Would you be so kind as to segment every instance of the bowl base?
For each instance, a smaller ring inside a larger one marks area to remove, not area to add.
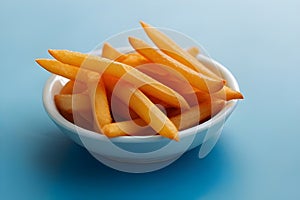
[[[175,161],[180,157],[180,155],[174,156],[170,158],[170,157],[163,159],[156,160],[149,162],[127,162],[123,160],[120,160],[116,158],[107,157],[102,155],[97,154],[93,154],[93,156],[103,164],[109,167],[119,171],[130,173],[145,173],[155,171],[163,168],[169,165]]]

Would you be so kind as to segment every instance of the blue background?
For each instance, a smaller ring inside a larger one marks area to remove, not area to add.
[[[1,158],[0,199],[60,199],[64,198],[133,199],[152,199],[156,196],[163,199],[300,199],[300,135],[299,126],[300,96],[299,92],[300,80],[300,0],[262,0],[241,1],[237,0],[219,1],[169,1],[119,1],[40,1],[36,0],[20,1],[1,1],[0,12],[0,53],[1,57],[0,86],[1,91],[0,106],[0,154]],[[171,28],[184,33],[198,41],[207,49],[211,56],[229,68],[236,75],[246,99],[242,101],[227,123],[220,139],[213,151],[205,158],[201,160],[197,157],[198,149],[189,152],[169,167],[156,172],[144,174],[127,174],[113,170],[96,161],[87,151],[66,138],[50,120],[43,109],[41,96],[44,83],[50,74],[35,64],[34,59],[40,57],[48,57],[46,49],[53,48],[80,51],[88,51],[110,36],[125,30],[138,27],[138,20],[143,20],[156,26]]]

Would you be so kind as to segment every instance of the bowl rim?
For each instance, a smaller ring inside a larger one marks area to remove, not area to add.
[[[92,139],[103,140],[103,141],[108,139],[105,135],[89,130],[85,129],[74,124],[65,119],[59,112],[56,107],[52,93],[54,85],[57,81],[68,80],[62,76],[56,75],[51,75],[46,82],[44,86],[43,93],[43,105],[47,113],[52,120],[57,124],[74,133],[77,133],[79,137],[87,137]],[[231,114],[238,104],[238,100],[232,100],[227,102],[224,108],[216,115],[210,119],[200,124],[184,130],[178,132],[180,140],[184,138],[192,135],[197,134],[206,129],[214,125],[227,118]],[[236,79],[232,73],[228,69],[218,62],[211,58],[209,58],[203,55],[199,54],[196,58],[205,62],[209,62],[219,69],[226,80],[229,86],[236,91],[240,91],[238,83]],[[125,143],[141,143],[156,142],[162,140],[170,140],[159,135],[152,135],[150,136],[122,136],[114,138],[109,138],[110,142]]]

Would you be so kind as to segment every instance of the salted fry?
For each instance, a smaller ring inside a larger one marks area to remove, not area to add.
[[[163,84],[171,88],[177,92],[182,95],[188,92],[192,92],[193,88],[187,80],[181,75],[177,72],[171,68],[164,65],[153,63],[136,68],[140,71],[144,73]],[[152,95],[147,95],[150,96]]]
[[[197,72],[187,67],[181,63],[167,55],[155,49],[148,44],[142,40],[136,38],[130,37],[129,36],[129,41],[133,48],[142,55],[153,62],[167,66],[175,70],[180,73],[183,77],[185,77],[190,84],[195,87],[201,90],[208,92],[214,92],[219,90],[223,87],[224,83],[220,80],[218,80],[212,79]]]
[[[130,108],[124,103],[120,100],[118,98],[118,101],[116,96],[113,102],[114,102],[113,105],[111,101],[111,107],[115,107],[113,109],[115,112],[112,113],[115,120],[118,121],[119,116],[123,120],[121,121],[128,120],[139,118],[139,116]]]
[[[119,79],[115,77],[104,75],[106,76],[103,76],[104,85],[105,85],[108,95],[109,93],[109,98],[108,98],[113,117],[114,117],[116,121],[116,117],[120,117],[126,120],[134,119],[139,118],[139,116],[120,99],[115,95],[113,97],[112,93],[113,95],[115,85],[118,83]]]
[[[87,110],[90,108],[90,104],[88,96],[84,94],[60,94],[54,96],[54,100],[56,105],[59,110],[63,110],[69,113],[71,113],[75,110],[78,111],[82,111]]]
[[[141,21],[142,22],[140,22],[144,30],[149,37],[161,51],[178,61],[196,71],[202,74],[217,80],[221,80],[219,79],[221,78],[212,72],[201,63],[194,57],[187,52],[178,45],[170,38],[166,35],[155,28]]]
[[[112,122],[112,118],[110,112],[109,104],[107,98],[105,87],[103,82],[102,79],[98,82],[88,82],[88,89],[91,103],[92,107],[92,111],[95,121],[95,127],[98,132],[100,132],[103,126],[108,124]]]
[[[69,113],[63,110],[58,110],[61,115],[68,121],[72,123],[74,123],[73,114],[71,113]]]
[[[191,47],[186,50],[186,51],[191,55],[194,57],[196,57],[200,52],[199,48],[197,47]]]
[[[161,101],[162,100],[158,99],[157,98],[152,96],[148,96],[148,97],[152,102],[153,103],[156,105],[159,105],[166,109],[167,108],[171,108],[172,106],[171,105]]]
[[[174,117],[169,118],[173,123],[179,130],[183,130],[191,127],[205,120],[219,112],[225,105],[225,101],[219,100],[213,103],[213,107],[209,100],[198,105],[193,107],[187,111]],[[138,118],[133,120],[121,122],[112,123],[104,126],[103,131],[110,137],[126,136],[129,132],[131,136],[132,135],[137,135],[141,132],[145,131],[145,127],[147,124],[142,119]],[[136,126],[137,123],[140,126]]]
[[[145,64],[150,62],[144,57],[139,54],[135,53],[131,53],[125,54],[120,52],[109,44],[110,43],[104,43],[102,49],[102,57],[115,61],[122,62],[120,63],[126,64],[133,67],[139,66]]]
[[[75,94],[81,93],[85,91],[86,91],[87,88],[86,85],[82,84],[83,83],[77,82],[75,85],[75,81],[71,80],[69,80],[63,87],[60,92],[60,94],[73,94],[77,93]],[[75,87],[75,92],[74,90]]]
[[[113,60],[115,60],[122,57],[124,54],[120,52],[116,49],[112,47],[109,43],[104,43],[102,49],[102,54],[101,56],[108,59]]]
[[[145,122],[140,118],[137,119],[119,122],[112,123],[104,126],[103,129],[103,131],[107,137],[112,138],[122,136],[126,136],[130,134],[130,136],[137,135],[138,135],[146,131],[147,130],[149,130],[149,128]]]
[[[140,66],[145,64],[150,63],[150,61],[146,59],[146,58],[139,54],[135,53],[128,53],[130,54],[125,54],[120,57],[117,59],[115,60],[117,61],[130,66],[135,67]]]
[[[117,85],[113,87],[115,91],[114,94],[121,100],[126,104],[129,102],[129,107],[138,114],[141,119],[142,119],[158,133],[163,136],[168,138],[173,139],[178,141],[177,130],[173,123],[169,119],[166,115],[145,96],[141,91],[126,83],[121,82]],[[103,129],[104,134],[106,134],[105,129]]]
[[[75,94],[71,95],[71,94],[56,95],[54,96],[54,100],[58,110],[64,118],[73,123],[76,122],[76,125],[87,129],[92,130],[91,122],[94,121],[91,119],[93,119],[90,113],[91,109],[90,102],[88,95],[84,93],[80,93],[82,94]]]
[[[65,50],[49,50],[49,53],[55,58],[61,62],[79,67],[84,64],[84,68],[97,72],[101,74],[114,76],[123,79],[141,89],[144,93],[155,96],[161,100],[170,104],[176,107],[182,107],[186,109],[190,107],[183,97],[172,89],[162,84],[154,79],[132,67],[128,65],[121,63],[117,62],[113,62],[107,59],[82,53]]]
[[[113,115],[118,115],[118,117],[120,117],[126,120],[135,119],[140,117],[130,108],[128,108],[128,105],[127,105],[121,101],[118,97],[114,96],[114,98],[110,100],[111,105],[111,109],[113,113]],[[118,78],[110,76],[103,76],[103,79],[105,83],[107,89],[109,93],[113,93],[114,92],[114,88],[115,86],[118,82],[119,81],[123,82],[123,80],[119,80]],[[147,96],[152,103],[158,106],[160,110],[167,109],[167,108],[171,108],[173,107],[166,103],[161,101],[161,100],[151,96]]]
[[[64,77],[72,80],[76,80],[80,81],[84,83],[88,81],[88,80],[93,81],[97,81],[99,78],[99,74],[95,72],[89,70],[83,69],[67,64],[62,63],[58,61],[49,59],[36,59],[36,62],[45,69],[50,72]]]
[[[189,102],[195,102],[190,99],[194,99],[196,95],[196,97],[198,102],[196,103],[201,103],[208,100],[224,100],[228,101],[236,99],[243,99],[243,95],[239,92],[232,89],[227,86],[224,86],[222,89],[214,93],[210,94],[204,92],[200,90],[195,89],[193,93],[187,93],[183,94],[184,98]],[[190,105],[193,106],[193,104]]]
[[[74,85],[75,83],[75,81],[69,80],[63,87],[60,92],[60,94],[63,94],[61,95],[66,94],[72,94]]]
[[[244,98],[242,94],[241,93],[230,88],[226,86],[224,86],[223,89],[217,92],[212,94],[212,98],[222,99],[228,101],[235,99],[242,99]]]
[[[206,101],[202,103],[197,106],[192,107],[191,109],[185,112],[170,119],[179,130],[183,130],[187,128],[189,128],[213,116],[217,113],[224,107],[225,103],[226,102],[222,100],[218,100],[212,103],[210,101]],[[198,116],[198,118],[196,117],[194,116]]]

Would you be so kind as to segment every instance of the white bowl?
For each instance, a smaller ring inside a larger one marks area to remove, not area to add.
[[[180,142],[171,141],[158,135],[150,136],[126,136],[110,139],[103,135],[95,132],[84,129],[73,124],[66,120],[58,111],[54,102],[54,95],[58,93],[67,80],[60,76],[52,75],[45,84],[43,95],[43,101],[45,109],[49,116],[65,135],[72,139],[73,141],[89,150],[93,156],[106,165],[115,169],[122,171],[138,173],[147,172],[157,170],[166,166],[173,162],[185,152],[200,145],[199,157],[203,157],[207,155],[216,143],[222,130],[224,123],[233,111],[237,104],[237,100],[228,101],[225,106],[219,113],[209,120],[201,124],[179,132]],[[230,71],[219,63],[200,54],[197,58],[207,65],[218,68],[223,76],[227,81],[227,85],[233,89],[239,91],[239,87],[235,78]]]

